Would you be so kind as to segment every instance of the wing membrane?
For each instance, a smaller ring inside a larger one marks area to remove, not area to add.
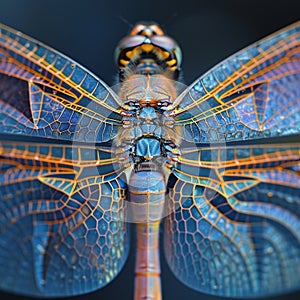
[[[300,176],[299,172],[300,160],[300,143],[288,143],[287,144],[251,145],[233,145],[185,150],[169,182],[170,211],[175,212],[166,219],[165,233],[164,237],[166,256],[170,266],[179,279],[189,286],[197,290],[222,296],[239,297],[253,297],[289,291],[299,287],[300,269]]]
[[[183,138],[189,141],[207,143],[246,140],[255,138],[272,137],[299,133],[300,111],[299,103],[300,99],[300,92],[299,88],[300,80],[300,23],[298,22],[239,52],[218,65],[194,82],[186,92],[180,96],[174,104],[177,125],[182,126],[181,131]]]
[[[1,196],[0,207],[0,263],[2,276],[1,289],[39,296],[56,296],[80,294],[100,288],[112,280],[118,273],[126,260],[129,244],[127,226],[123,221],[124,213],[126,183],[122,175],[122,169],[115,160],[112,150],[106,146],[96,148],[89,145],[59,144],[56,140],[33,138],[29,141],[17,141],[7,137],[0,140],[0,192]]]
[[[31,136],[43,136],[66,140],[71,140],[93,142],[104,142],[113,138],[121,121],[121,117],[119,113],[119,106],[112,91],[102,81],[75,62],[54,50],[33,39],[0,24],[0,106],[1,110],[0,117],[0,132],[5,133],[23,134]]]

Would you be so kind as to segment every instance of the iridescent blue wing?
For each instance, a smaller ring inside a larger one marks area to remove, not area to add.
[[[1,85],[0,94],[1,104],[0,133],[20,134],[31,136],[36,136],[84,142],[102,142],[110,140],[116,135],[117,129],[121,124],[121,119],[119,107],[111,90],[100,80],[81,66],[65,56],[35,40],[0,24],[0,79]]]
[[[7,291],[36,296],[61,296],[85,293],[103,287],[117,275],[126,260],[129,244],[128,228],[123,221],[126,185],[122,167],[118,163],[110,141],[114,136],[120,123],[120,117],[114,96],[107,86],[93,75],[71,60],[42,44],[13,30],[1,25],[0,46],[0,225],[0,287]]]
[[[164,245],[168,262],[175,275],[183,282],[196,290],[221,296],[240,297],[253,297],[281,293],[300,288],[300,142],[299,134],[300,121],[300,22],[269,37],[224,61],[194,83],[184,96],[177,103],[177,123],[182,125],[181,131],[187,142],[182,141],[181,148],[182,152],[169,180],[168,206],[171,213],[166,219],[164,241]]]
[[[300,94],[299,84],[300,80],[300,21],[291,26],[239,52],[218,65],[194,82],[177,100],[174,105],[176,123],[184,139],[193,142],[207,143],[235,141],[295,134],[300,133],[300,120],[299,116],[300,108],[299,104]]]
[[[234,297],[250,297],[281,293],[299,288],[300,268],[300,179],[299,173],[300,165],[300,143],[283,145],[254,145],[218,147],[208,147],[186,149],[169,181],[169,210],[173,212],[166,220],[164,243],[168,263],[176,276],[187,285],[197,290],[213,294]]]

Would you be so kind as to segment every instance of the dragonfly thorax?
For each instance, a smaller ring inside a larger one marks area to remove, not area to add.
[[[147,161],[154,161],[159,164],[168,161],[169,154],[177,148],[178,140],[178,136],[175,131],[174,126],[174,121],[172,117],[171,104],[176,98],[177,94],[174,82],[161,75],[149,76],[151,75],[141,75],[135,74],[123,83],[119,95],[124,102],[124,109],[122,113],[123,117],[123,127],[120,131],[118,142],[119,148],[126,150],[128,157],[134,164],[136,169],[140,163]]]

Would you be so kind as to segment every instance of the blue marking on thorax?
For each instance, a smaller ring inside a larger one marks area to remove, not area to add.
[[[154,108],[152,107],[143,107],[140,112],[139,117],[145,119],[157,119],[157,115]]]
[[[135,152],[137,156],[150,157],[161,156],[160,143],[157,139],[153,138],[140,138],[136,143],[136,150]]]

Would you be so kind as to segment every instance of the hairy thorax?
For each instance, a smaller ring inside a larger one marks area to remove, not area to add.
[[[153,162],[157,164],[167,163],[167,165],[176,159],[178,150],[176,145],[179,144],[179,135],[174,127],[174,122],[170,108],[177,95],[176,83],[162,74],[152,75],[133,74],[126,79],[122,84],[119,90],[119,97],[123,102],[123,126],[119,132],[117,142],[119,151],[122,155],[123,159],[128,160],[137,167],[140,163],[147,162]]]

